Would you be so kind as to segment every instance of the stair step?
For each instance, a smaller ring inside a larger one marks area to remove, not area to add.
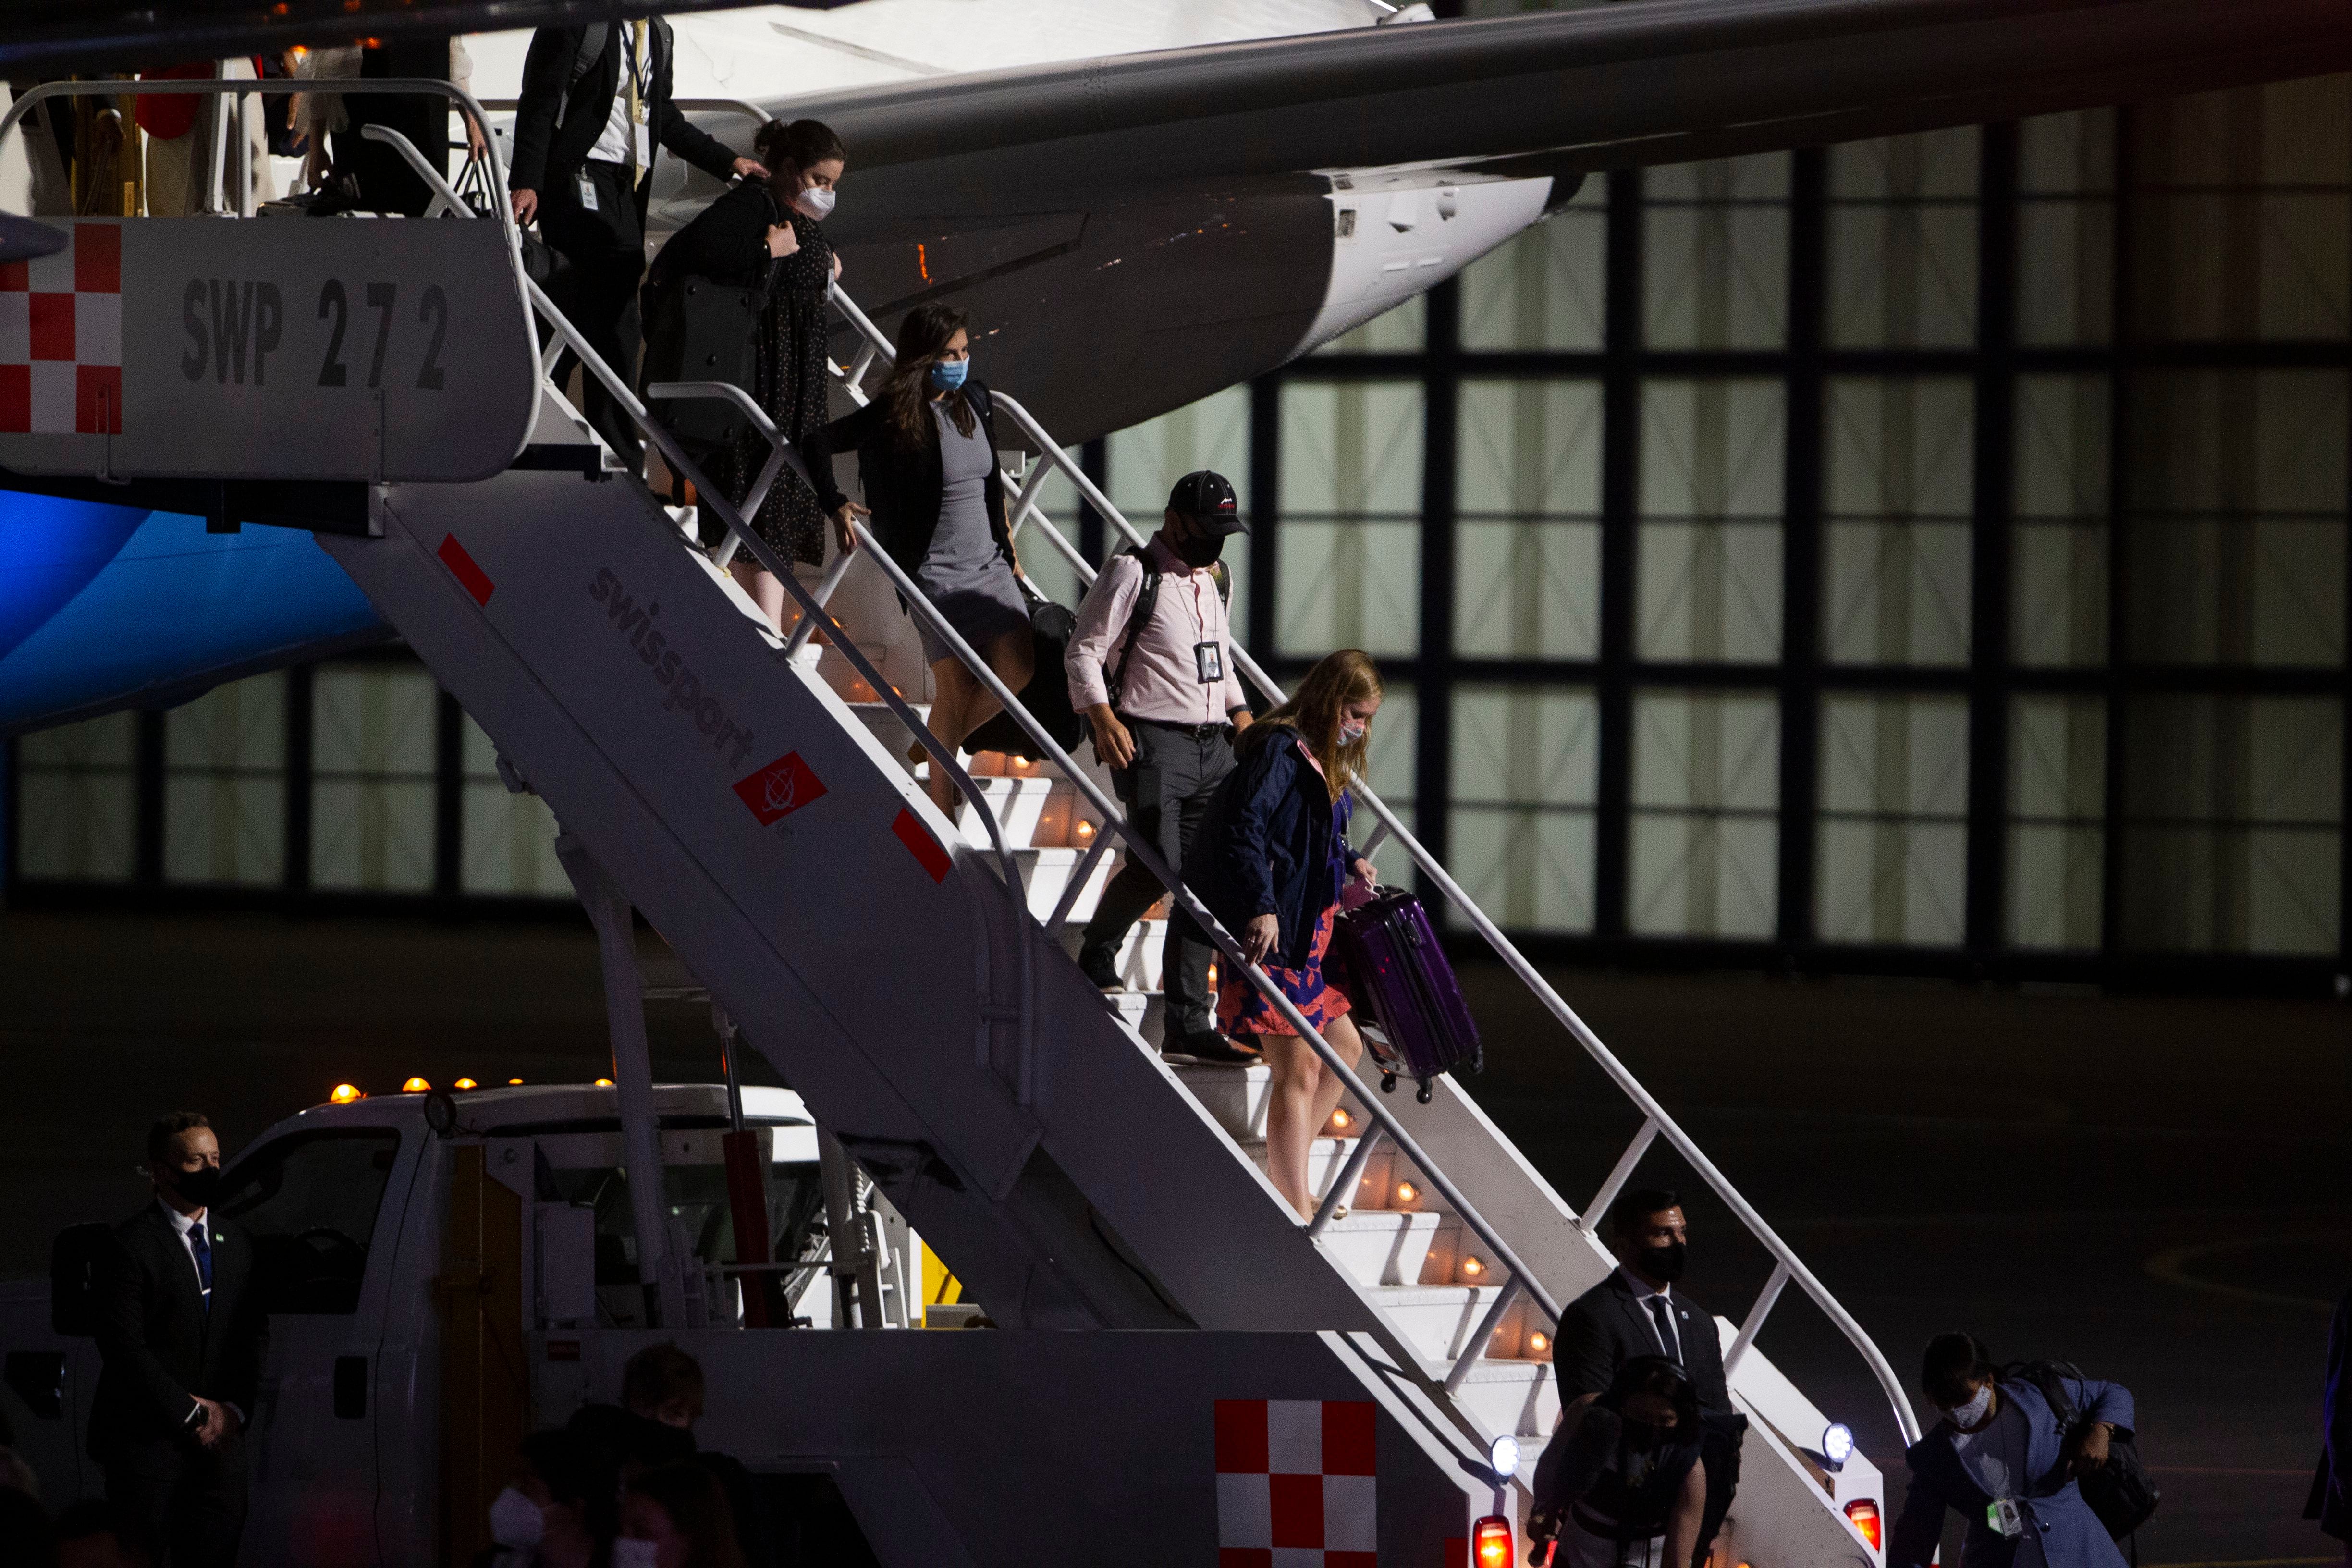
[[[1540,1455],[1541,1440],[1548,1440],[1559,1415],[1559,1384],[1548,1356],[1541,1358],[1488,1359],[1477,1363],[1465,1373],[1457,1399],[1488,1433],[1512,1433],[1523,1439],[1525,1456],[1522,1469],[1531,1475],[1532,1464]]]
[[[1251,1068],[1245,1079],[1236,1081],[1229,1077],[1208,1080],[1197,1086],[1186,1081],[1202,1103],[1237,1142],[1247,1143],[1262,1137],[1265,1099],[1270,1084],[1269,1070],[1263,1066]],[[1355,1131],[1364,1125],[1362,1107],[1352,1092],[1342,1099],[1328,1132],[1351,1141]],[[1164,921],[1153,922],[1164,929]]]
[[[1461,1354],[1502,1288],[1497,1285],[1377,1286],[1371,1292],[1398,1332],[1430,1363],[1450,1363]],[[1526,1326],[1527,1304],[1524,1296],[1514,1301],[1485,1348],[1485,1359],[1519,1359]]]
[[[1132,925],[1115,953],[1115,966],[1129,988],[1154,992],[1161,988],[1162,971],[1161,959],[1168,922],[1163,919],[1146,919]],[[1110,870],[1099,862],[1090,889],[1080,897],[1063,932],[1058,933],[1066,952],[1075,959],[1080,948],[1084,925],[1092,914]]]
[[[1423,1269],[1429,1248],[1443,1221],[1440,1215],[1431,1213],[1361,1209],[1332,1221],[1320,1235],[1322,1247],[1363,1284],[1378,1286],[1414,1285],[1425,1282]]]

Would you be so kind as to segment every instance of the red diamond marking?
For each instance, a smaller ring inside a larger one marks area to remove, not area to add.
[[[903,807],[893,823],[893,831],[936,883],[943,881],[952,864],[950,855],[937,842],[910,810]]]
[[[438,558],[466,589],[479,605],[485,606],[495,590],[495,584],[451,533],[446,536],[436,553]]]
[[[731,787],[763,827],[810,804],[828,793],[826,787],[796,751],[782,755]]]

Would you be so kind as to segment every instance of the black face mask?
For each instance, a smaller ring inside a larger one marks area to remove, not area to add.
[[[1189,567],[1197,570],[1210,566],[1220,559],[1226,536],[1213,533],[1203,537],[1192,537],[1170,540],[1173,551]]]
[[[1681,1279],[1685,1270],[1686,1247],[1685,1243],[1677,1241],[1642,1247],[1636,1255],[1638,1267],[1653,1279],[1671,1282]]]
[[[171,1184],[183,1199],[194,1206],[208,1207],[218,1196],[222,1184],[222,1173],[217,1166],[205,1165],[193,1170],[174,1173]]]

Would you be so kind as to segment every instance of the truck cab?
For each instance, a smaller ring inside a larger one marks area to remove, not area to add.
[[[505,1086],[441,1096],[410,1092],[313,1106],[274,1125],[229,1164],[215,1211],[251,1236],[271,1333],[265,1375],[248,1430],[251,1511],[240,1561],[261,1565],[447,1561],[502,1484],[521,1435],[564,1420],[583,1403],[618,1395],[595,1374],[618,1366],[598,1339],[646,1342],[653,1319],[623,1152],[617,1091],[609,1085]],[[100,1494],[104,1480],[85,1446],[100,1359],[77,1301],[74,1265],[101,1226],[81,1226],[58,1237],[59,1279],[0,1286],[0,1346],[5,1346],[5,1415],[52,1502]],[[673,1338],[740,1328],[746,1312],[720,1136],[731,1127],[725,1090],[717,1085],[656,1085],[664,1212],[686,1282],[687,1321]],[[772,1265],[793,1327],[829,1328],[837,1312],[817,1131],[799,1096],[779,1088],[741,1089],[743,1126],[761,1144]],[[920,1243],[870,1187],[852,1204],[866,1250],[879,1255],[885,1323],[919,1322]]]

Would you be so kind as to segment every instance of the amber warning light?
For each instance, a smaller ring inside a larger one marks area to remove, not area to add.
[[[1480,1518],[1475,1528],[1473,1558],[1476,1568],[1508,1568],[1512,1556],[1512,1532],[1508,1520],[1497,1514]]]
[[[363,1097],[361,1091],[354,1084],[342,1083],[334,1087],[329,1097],[331,1103],[338,1105],[350,1104]]]

